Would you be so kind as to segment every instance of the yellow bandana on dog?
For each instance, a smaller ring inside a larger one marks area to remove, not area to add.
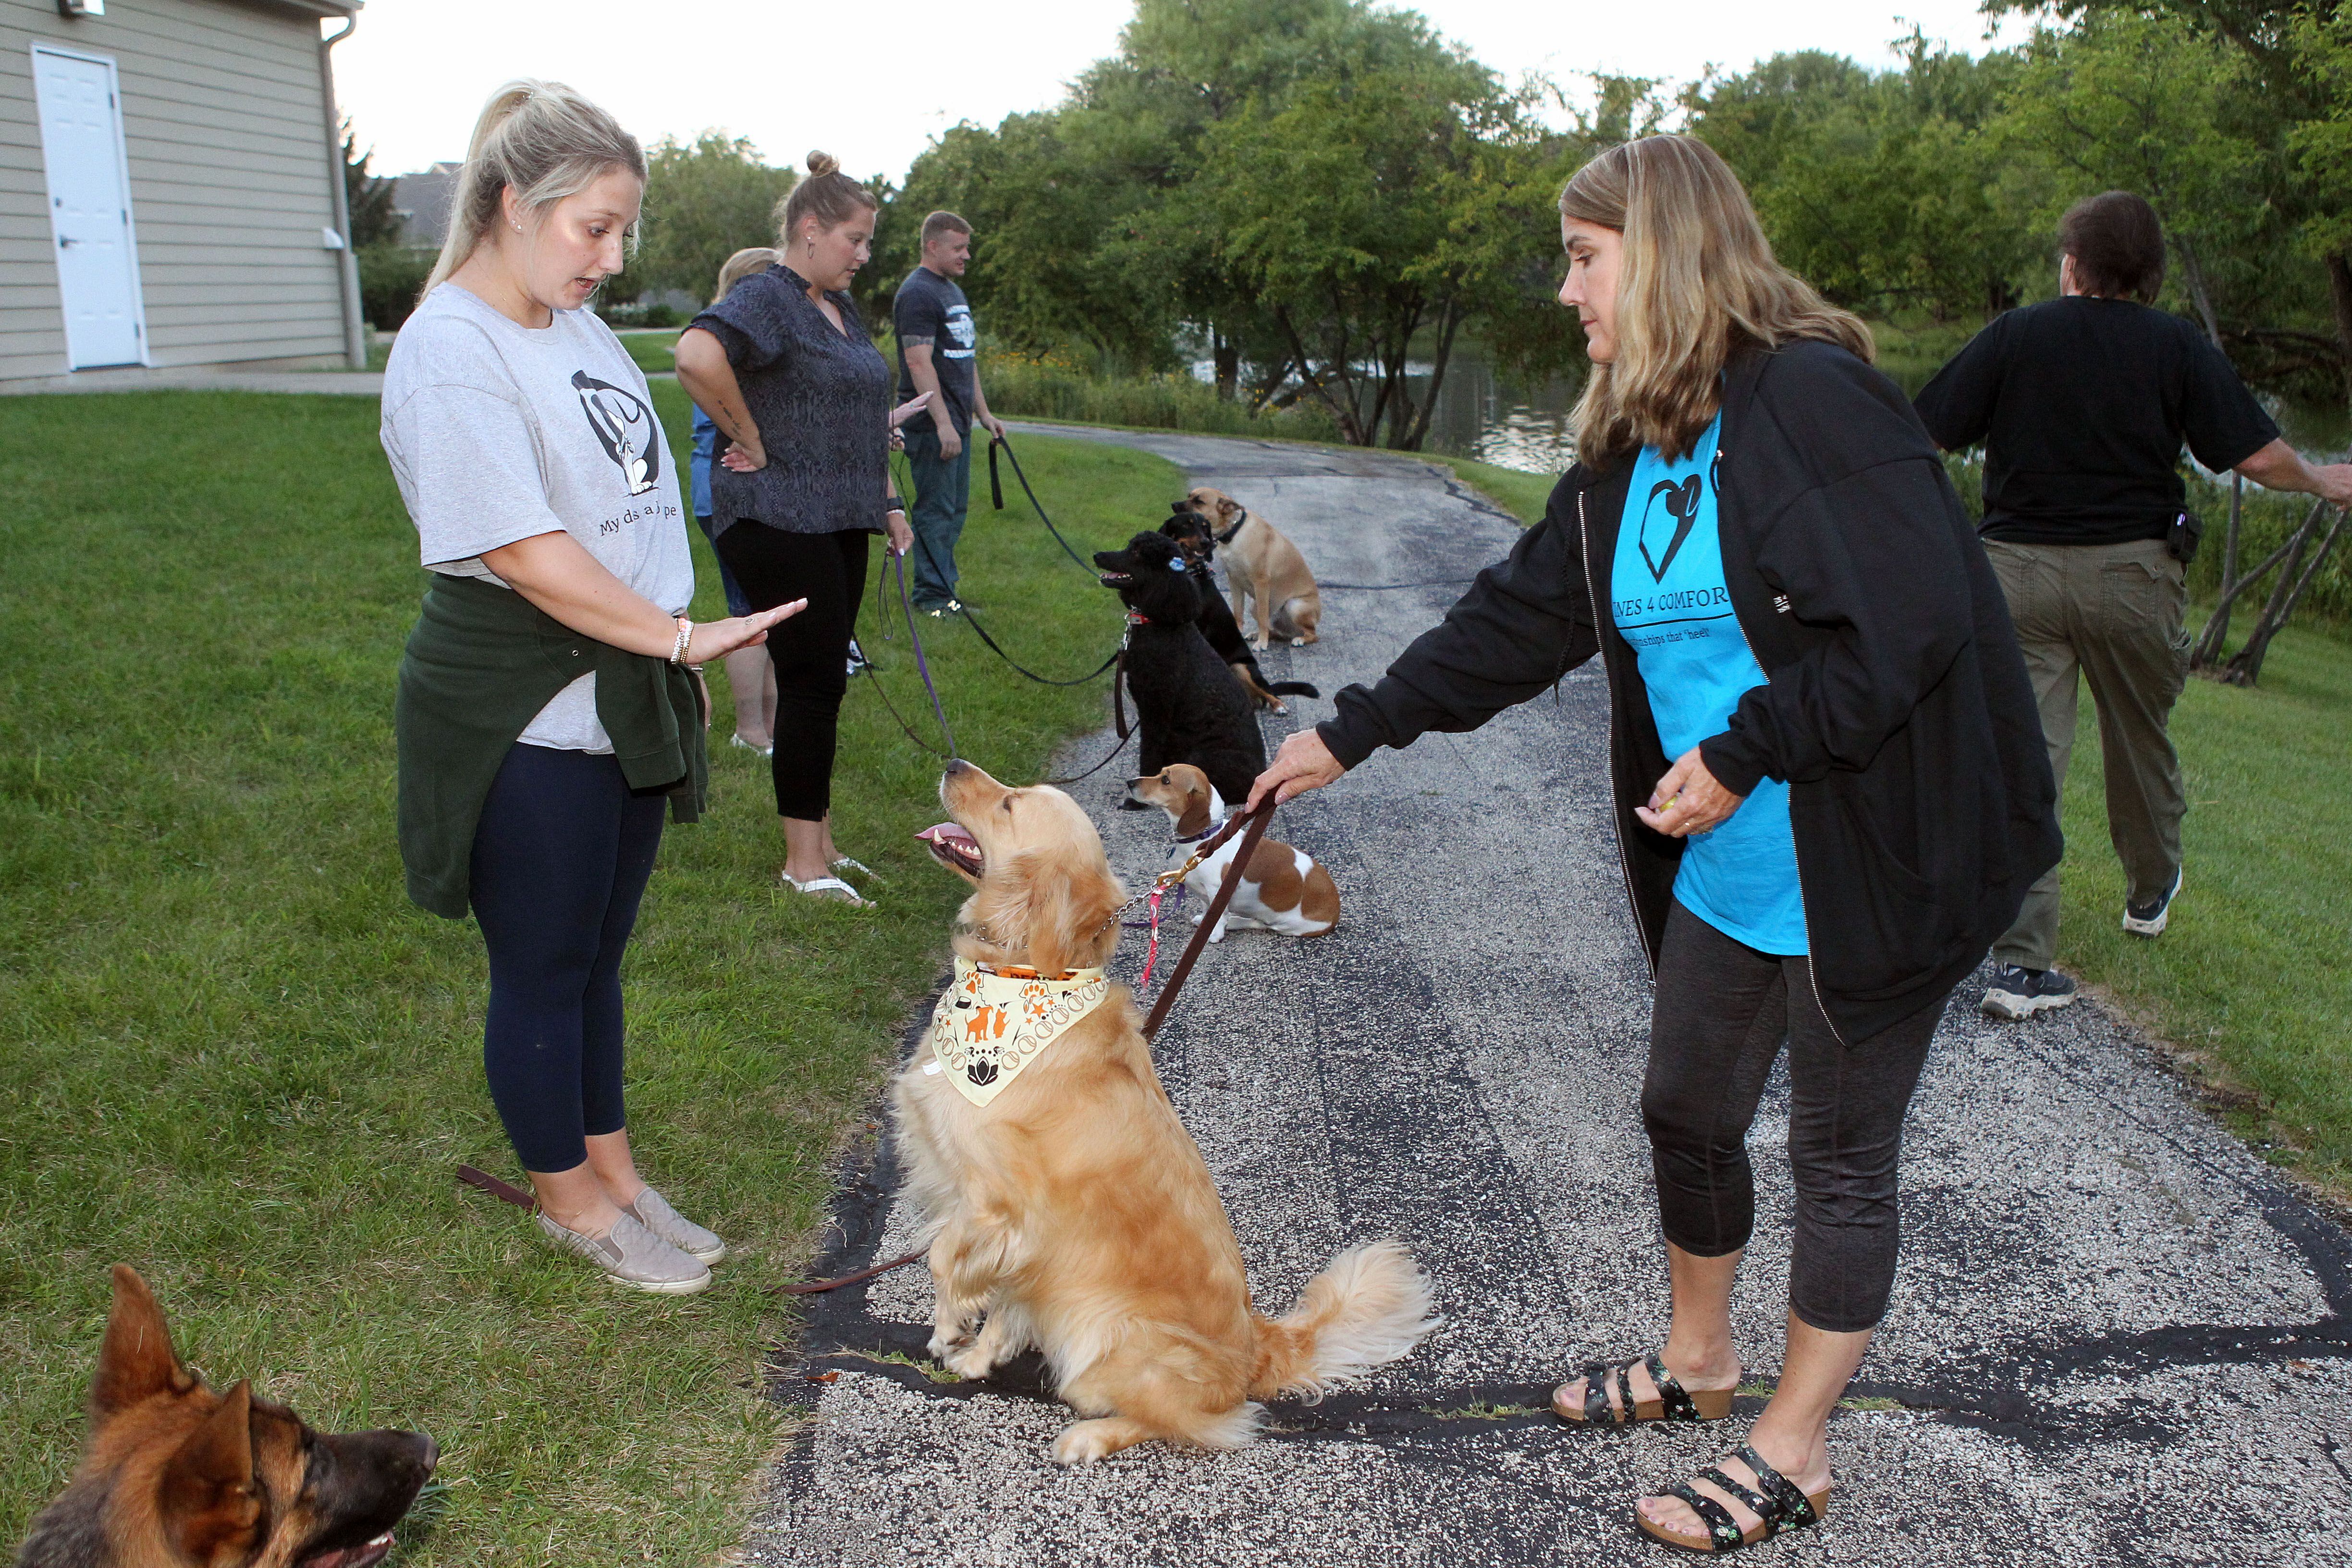
[[[1104,968],[1087,968],[1048,978],[1028,968],[989,969],[960,957],[956,959],[955,978],[936,1006],[929,1037],[937,1067],[973,1105],[987,1106],[1065,1030],[1092,1011],[1108,994],[1109,985]]]

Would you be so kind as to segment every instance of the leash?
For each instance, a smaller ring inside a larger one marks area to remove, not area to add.
[[[1240,845],[1214,896],[1152,1007],[1141,1031],[1148,1041],[1155,1037],[1204,946],[1238,887],[1253,852],[1264,836],[1276,810],[1272,794],[1255,810],[1237,814],[1181,868],[1156,879],[1155,895],[1171,881],[1179,882],[1239,830],[1243,830]]]
[[[927,1250],[908,1254],[894,1259],[831,1279],[788,1286],[776,1286],[768,1288],[776,1294],[797,1296],[818,1294],[871,1279],[882,1274],[923,1259],[928,1256]]]
[[[1319,589],[1332,589],[1352,591],[1388,591],[1415,588],[1464,586],[1475,582],[1475,578],[1462,579],[1432,580],[1418,582],[1381,584],[1378,584],[1325,582],[1318,581],[1316,585]]]
[[[891,552],[904,615],[919,674],[931,701],[940,728],[947,742],[950,759],[957,753],[956,742],[927,662],[906,582],[904,555]]]
[[[504,1202],[535,1215],[540,1208],[535,1196],[473,1166],[462,1163],[457,1167],[456,1174],[461,1184],[477,1188]]]
[[[1059,532],[1027,479],[1017,455],[1006,437],[994,436],[988,450],[992,499],[996,510],[1005,510],[997,464],[997,457],[1000,447],[1012,463],[1018,483],[1046,528],[1075,564],[1090,575],[1096,574],[1097,569],[1079,554]]]

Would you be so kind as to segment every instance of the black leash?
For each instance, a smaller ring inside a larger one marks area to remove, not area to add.
[[[1469,578],[1375,584],[1325,582],[1319,582],[1315,585],[1319,589],[1332,589],[1354,591],[1388,591],[1412,588],[1467,585],[1476,580]]]
[[[997,454],[1001,447],[1011,462],[1021,488],[1048,531],[1073,562],[1090,575],[1097,575],[1097,569],[1077,552],[1061,534],[1035,494],[1008,438],[998,435],[992,438],[989,450],[989,459],[992,498],[995,510],[1004,510],[1001,482],[997,467]]]

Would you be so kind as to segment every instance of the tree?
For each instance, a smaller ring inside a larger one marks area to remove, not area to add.
[[[357,153],[352,124],[347,118],[342,123],[342,162],[350,233],[344,237],[354,249],[386,244],[397,244],[403,240],[403,220],[394,209],[394,182],[373,176],[368,169],[373,152]]]
[[[667,138],[652,148],[639,247],[626,271],[636,289],[677,289],[698,297],[709,294],[726,258],[740,248],[775,243],[775,207],[797,183],[793,171],[767,167],[750,141],[708,130],[689,144]]]

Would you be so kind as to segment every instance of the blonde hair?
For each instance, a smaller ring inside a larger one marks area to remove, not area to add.
[[[1620,144],[1591,158],[1566,184],[1558,202],[1563,217],[1611,229],[1623,236],[1616,288],[1614,360],[1594,365],[1570,420],[1580,458],[1600,468],[1648,446],[1671,459],[1688,454],[1717,414],[1724,369],[1736,350],[1752,345],[1770,349],[1800,338],[1829,342],[1868,362],[1875,356],[1870,332],[1858,317],[1834,307],[1775,259],[1746,191],[1718,153],[1686,135],[1654,135]]]
[[[448,234],[424,291],[428,293],[466,263],[502,217],[502,194],[511,188],[520,205],[537,215],[617,168],[644,182],[648,169],[641,146],[605,111],[563,84],[520,79],[504,85],[491,97],[479,116],[450,203]]]
[[[781,259],[779,252],[772,247],[758,247],[740,249],[729,258],[719,271],[715,291],[709,302],[714,305],[722,302],[737,283],[754,273],[761,271]]]
[[[878,210],[878,202],[867,189],[839,171],[838,159],[822,151],[812,151],[807,157],[808,177],[799,181],[775,209],[780,248],[788,247],[803,217],[814,216],[824,229],[831,229],[864,212]]]

